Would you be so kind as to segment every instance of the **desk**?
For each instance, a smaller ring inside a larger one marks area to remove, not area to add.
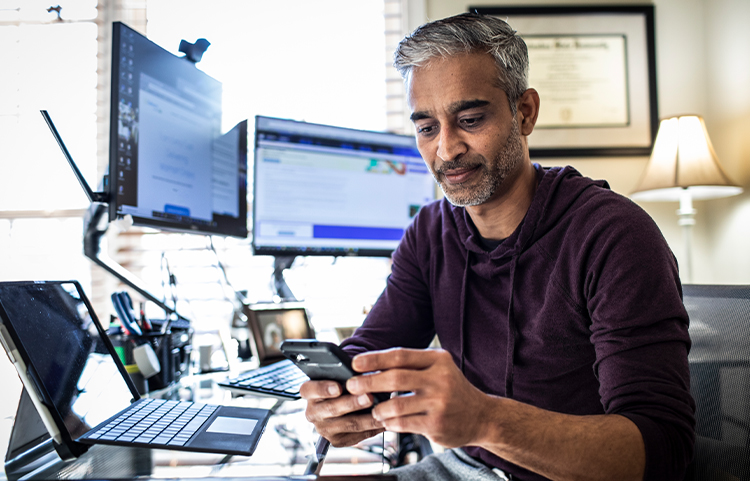
[[[276,399],[251,396],[234,397],[230,392],[215,385],[226,376],[221,373],[185,377],[176,385],[150,396],[219,404],[276,409],[272,416],[253,456],[228,456],[180,451],[118,447],[103,445],[92,446],[86,453],[74,461],[65,463],[53,452],[46,456],[33,471],[33,479],[55,479],[202,478],[244,478],[249,477],[273,479],[316,479],[303,476],[310,455],[315,452],[314,444],[318,437],[304,416],[304,401],[287,401],[277,406]],[[387,479],[391,476],[379,476],[389,468],[382,463],[380,454],[372,452],[381,450],[384,442],[387,448],[393,441],[380,435],[359,448],[331,448],[321,471],[321,477],[372,474],[378,479]],[[11,474],[6,478],[12,481],[19,478]]]

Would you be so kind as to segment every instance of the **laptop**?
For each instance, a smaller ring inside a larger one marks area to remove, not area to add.
[[[79,283],[74,281],[0,282],[0,340],[14,365],[58,452],[65,459],[80,456],[93,444],[145,447],[238,455],[252,455],[269,419],[270,411],[265,409],[223,406],[164,399],[141,398],[120,360]]]
[[[306,309],[299,306],[280,306],[276,304],[265,305],[261,304],[253,306],[244,306],[244,312],[247,318],[247,328],[249,329],[251,350],[258,361],[260,367],[243,373],[236,377],[219,382],[218,385],[238,394],[250,394],[273,397],[279,399],[300,399],[299,386],[309,379],[305,374],[283,355],[279,347],[285,339],[309,339],[315,337],[314,329],[310,324]]]

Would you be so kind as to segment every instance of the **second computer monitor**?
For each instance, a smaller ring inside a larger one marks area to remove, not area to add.
[[[110,136],[110,185],[109,189],[110,221],[130,214],[135,224],[167,230],[212,235],[247,237],[247,122],[243,121],[222,135],[222,84],[199,69],[189,61],[174,55],[123,23],[115,22],[113,26],[112,74]]]
[[[422,205],[435,200],[435,184],[418,151],[413,137],[388,133],[358,130],[268,117],[258,116],[256,122],[252,245],[255,253],[262,255],[347,255],[388,256],[396,248],[406,229]]]

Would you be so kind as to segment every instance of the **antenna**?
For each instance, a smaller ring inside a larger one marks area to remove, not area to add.
[[[66,159],[73,170],[75,175],[85,192],[90,202],[104,203],[108,202],[108,194],[104,192],[94,192],[89,185],[74,161],[55,126],[46,110],[39,110],[60,147]]]

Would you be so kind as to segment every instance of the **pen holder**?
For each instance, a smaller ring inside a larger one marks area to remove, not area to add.
[[[186,330],[180,329],[173,329],[164,334],[158,333],[148,333],[144,336],[152,346],[161,366],[161,371],[153,376],[147,379],[149,390],[153,391],[164,388],[177,381],[186,373],[189,365],[188,361],[190,356],[190,335]]]
[[[109,335],[116,352],[120,358],[139,392],[143,393],[164,388],[179,380],[188,371],[191,348],[191,329],[174,328],[169,330],[165,333],[155,332],[148,332],[142,336],[134,337],[121,333],[114,333]],[[133,357],[133,348],[147,341],[151,346],[160,364],[160,371],[147,379],[144,378],[137,366]]]

